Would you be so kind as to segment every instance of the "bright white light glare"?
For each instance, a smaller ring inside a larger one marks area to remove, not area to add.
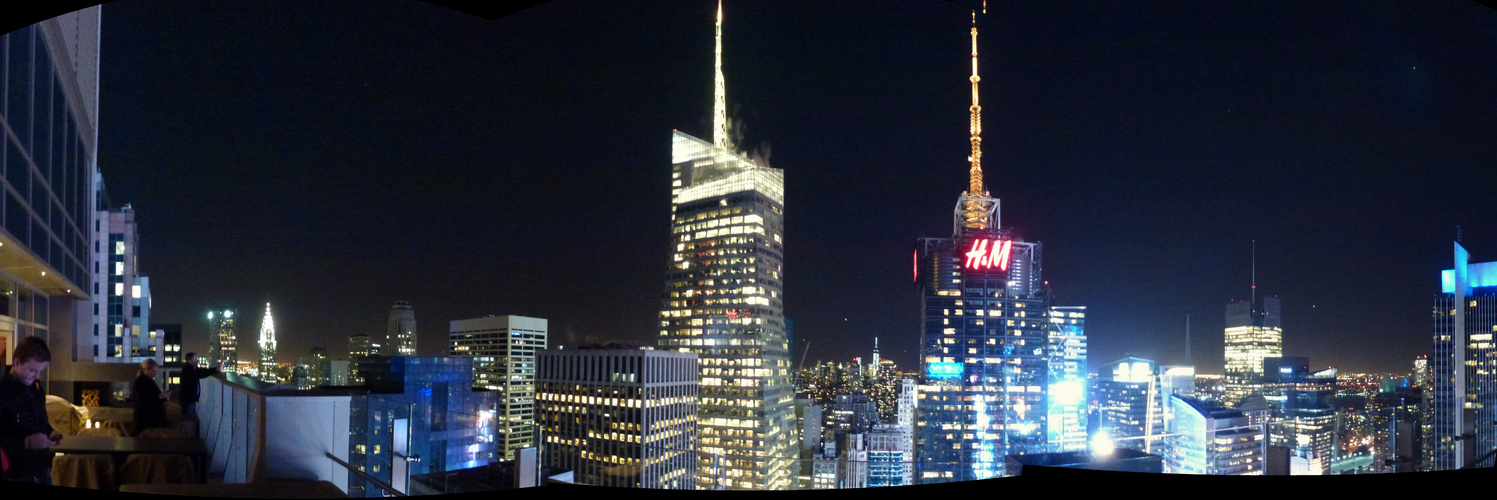
[[[1104,430],[1093,435],[1090,445],[1092,453],[1095,458],[1110,458],[1115,449],[1115,445],[1108,432]]]
[[[1082,387],[1079,381],[1064,381],[1050,386],[1050,394],[1056,401],[1059,405],[1076,405],[1080,403],[1083,396],[1082,391]]]

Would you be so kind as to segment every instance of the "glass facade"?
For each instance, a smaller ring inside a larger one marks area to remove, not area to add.
[[[1048,437],[1053,452],[1085,451],[1087,434],[1088,369],[1087,364],[1087,339],[1085,333],[1086,308],[1082,306],[1051,306],[1050,311],[1050,351]]]
[[[416,322],[413,309],[410,303],[405,301],[397,301],[392,307],[388,320],[386,345],[392,350],[388,355],[403,356],[416,356]]]
[[[1047,387],[1049,383],[1050,299],[1041,279],[1041,244],[1021,241],[1010,231],[1002,229],[963,229],[953,239],[921,239],[916,247],[917,281],[922,297],[922,381],[917,413],[916,450],[918,483],[928,483],[984,479],[1005,474],[1005,456],[1047,452]]]
[[[1260,310],[1252,302],[1239,302],[1226,305],[1225,354],[1225,402],[1234,406],[1246,396],[1256,393],[1262,394],[1264,381],[1263,364],[1265,358],[1282,357],[1283,335],[1281,323],[1280,302],[1277,298],[1265,297]]]
[[[1158,383],[1157,366],[1153,361],[1137,358],[1127,358],[1122,360],[1099,367],[1094,396],[1099,406],[1099,432],[1104,432],[1115,442],[1117,447],[1131,449],[1147,453],[1162,453],[1163,444],[1152,437],[1163,434],[1163,413]]]
[[[365,374],[370,393],[352,396],[350,404],[349,464],[402,492],[411,476],[423,475],[479,467],[498,461],[497,419],[494,411],[499,393],[472,389],[472,359],[459,357],[365,357],[360,360],[360,371]],[[349,472],[349,497],[379,497],[384,492],[356,474]]]
[[[1169,399],[1174,416],[1169,427],[1171,444],[1165,455],[1165,473],[1219,475],[1262,475],[1264,471],[1264,434],[1260,426],[1252,425],[1242,411],[1212,407],[1199,399],[1171,395]]]
[[[783,305],[783,171],[760,165],[739,154],[677,131],[673,134],[672,241],[660,316],[659,348],[698,354],[702,393],[699,401],[697,487],[704,489],[788,489],[792,486],[794,462],[793,391]]]
[[[210,311],[207,316],[209,327],[209,366],[218,368],[226,373],[238,373],[237,340],[235,331],[236,311],[229,309],[215,311]]]
[[[1497,342],[1493,341],[1497,333],[1497,262],[1469,264],[1467,250],[1455,243],[1455,269],[1442,272],[1442,294],[1435,298],[1433,312],[1433,351],[1428,364],[1432,373],[1430,385],[1431,427],[1429,437],[1432,450],[1430,465],[1431,470],[1453,470],[1469,465],[1470,460],[1497,448]],[[1463,433],[1471,433],[1474,437],[1466,442],[1457,439]],[[1489,458],[1483,465],[1492,465]]]
[[[73,354],[85,358],[92,355],[91,343],[60,343],[48,332],[51,315],[70,315],[89,298],[92,233],[90,220],[95,204],[92,188],[95,166],[99,9],[95,7],[21,28],[0,36],[0,188],[0,292],[0,342],[8,343],[7,352],[26,336],[35,335],[48,340],[56,351],[75,350]],[[71,339],[75,331],[60,332]],[[54,392],[70,394],[71,388]],[[50,383],[52,369],[44,378]]]
[[[535,446],[536,386],[537,354],[547,346],[548,321],[544,319],[510,315],[451,321],[450,327],[449,355],[470,358],[473,364],[471,382],[473,387],[496,391],[499,395],[497,413],[501,446],[500,451],[503,460],[512,460],[519,449]]]

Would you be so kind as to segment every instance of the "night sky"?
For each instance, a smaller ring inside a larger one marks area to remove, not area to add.
[[[188,350],[206,351],[207,309],[237,306],[242,358],[252,352],[265,302],[272,302],[283,362],[323,345],[340,358],[352,333],[383,337],[390,304],[405,299],[415,306],[421,355],[444,352],[448,321],[504,313],[548,318],[552,344],[615,339],[653,340],[669,249],[671,130],[710,137],[714,1],[550,2],[494,20],[415,1],[334,2],[118,0],[103,6],[99,161],[113,205],[132,204],[139,224],[141,271],[152,279],[152,323],[183,323]],[[1129,355],[1184,364],[1187,314],[1198,372],[1221,373],[1224,306],[1250,295],[1255,239],[1257,294],[1283,300],[1284,355],[1308,356],[1314,368],[1405,373],[1430,347],[1432,303],[1460,225],[1473,262],[1497,260],[1497,11],[1463,1],[1174,2],[992,2],[978,18],[985,176],[992,196],[1002,199],[1002,224],[1043,245],[1043,272],[1058,305],[1085,305],[1092,368]],[[723,57],[730,114],[742,122],[746,148],[765,150],[786,176],[785,313],[795,324],[794,363],[810,348],[808,361],[870,356],[877,336],[883,356],[910,370],[918,367],[919,298],[910,275],[915,238],[950,236],[952,208],[967,182],[970,13],[980,2],[924,0],[823,2],[726,0]]]

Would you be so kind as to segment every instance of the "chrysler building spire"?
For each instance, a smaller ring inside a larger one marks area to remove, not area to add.
[[[274,371],[276,364],[276,343],[274,326],[270,306],[268,302],[263,320],[258,343],[261,356],[260,376],[263,381],[276,382]]]

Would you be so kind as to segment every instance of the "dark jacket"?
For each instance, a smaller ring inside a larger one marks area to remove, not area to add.
[[[132,396],[134,400],[134,419],[135,433],[138,434],[144,430],[152,428],[165,428],[170,426],[165,407],[165,402],[160,396],[162,392],[152,378],[140,374],[134,382]]]
[[[200,380],[218,374],[223,373],[217,368],[200,368],[196,366],[186,366],[181,370],[180,377],[180,383],[177,389],[177,399],[183,403],[198,403],[200,396]]]
[[[0,443],[11,463],[11,468],[5,474],[6,478],[38,475],[50,468],[53,453],[47,450],[26,450],[24,442],[27,437],[36,433],[51,434],[53,430],[48,419],[45,407],[45,394],[38,384],[27,387],[7,370],[0,379]]]

